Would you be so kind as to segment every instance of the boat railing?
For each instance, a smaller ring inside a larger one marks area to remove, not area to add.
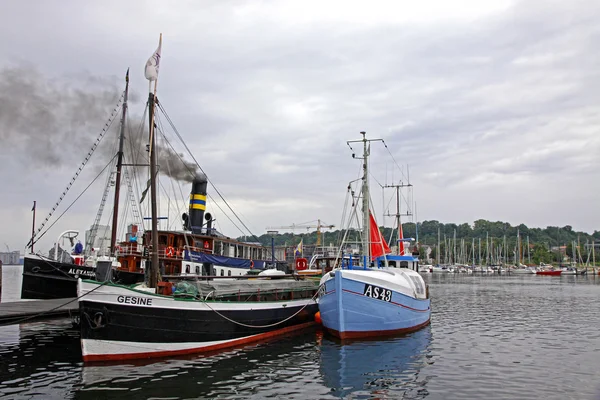
[[[200,252],[211,254],[213,254],[213,249],[209,248],[203,248],[191,246],[186,246],[188,245],[184,246],[184,249],[188,249],[187,250],[199,253]]]

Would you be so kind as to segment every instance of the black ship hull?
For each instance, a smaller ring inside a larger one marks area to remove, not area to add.
[[[77,297],[77,278],[95,280],[96,274],[96,268],[92,267],[54,261],[37,256],[26,256],[24,259],[21,293],[21,299],[47,299],[70,298]],[[120,284],[129,285],[144,281],[144,275],[141,273],[113,270],[112,273],[112,281]]]
[[[161,357],[197,353],[205,353],[266,339],[313,325],[318,306],[311,298],[294,300],[266,302],[223,302],[183,301],[110,285],[100,286],[90,282],[82,282],[80,306],[82,351],[84,361],[89,362]]]

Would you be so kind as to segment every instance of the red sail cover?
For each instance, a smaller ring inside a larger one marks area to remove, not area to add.
[[[372,214],[370,212],[370,238],[371,242],[370,247],[371,259],[382,256],[382,255],[392,253],[387,243],[381,234]]]
[[[404,243],[403,241],[399,241],[399,253],[400,255],[404,255],[405,251]],[[402,225],[403,224],[399,223],[399,239],[403,239],[403,230]]]

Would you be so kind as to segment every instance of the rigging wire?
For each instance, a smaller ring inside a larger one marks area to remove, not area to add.
[[[215,205],[221,212],[243,236],[245,233],[231,218],[223,209],[215,199],[207,192],[207,196]],[[182,157],[175,150],[171,143],[165,138],[167,144],[173,151],[177,156],[182,163],[182,164],[186,165],[186,164]],[[196,164],[200,170],[204,173],[204,172],[195,159],[192,155]],[[190,152],[180,136],[179,138],[182,142],[188,151]],[[191,171],[188,167],[193,177],[195,175],[195,171]],[[162,127],[162,123],[160,121],[157,125]],[[171,127],[175,128],[172,123],[171,122]],[[157,113],[156,117],[160,120]],[[214,186],[211,181],[211,185]],[[259,239],[255,237],[257,240]]]
[[[96,216],[90,230],[90,235],[85,240],[85,250],[86,254],[90,254],[97,236],[99,225],[102,218],[103,213],[107,198],[110,191],[112,176],[113,178],[113,172],[107,174],[106,180],[103,192]],[[116,140],[113,144],[112,154],[117,154],[118,144],[119,138],[117,135]],[[115,165],[111,163],[111,170],[115,171],[114,170]],[[106,233],[103,234],[106,236]]]
[[[183,139],[166,111],[162,105],[162,103],[158,102],[158,107],[166,118],[170,125],[173,130],[187,151],[190,156],[196,164],[200,170],[202,172],[207,176],[207,180],[223,202],[249,234],[253,238],[258,242],[261,242],[258,238],[247,226],[241,219],[224,197],[207,175],[198,162]],[[224,214],[234,225],[239,230],[243,233],[243,232],[231,219],[225,212]],[[269,246],[261,246],[266,248],[270,250]],[[219,204],[217,202],[213,201],[215,204]]]
[[[117,153],[113,157],[100,172],[76,198],[57,218],[48,228],[38,236],[37,235],[35,240],[34,244],[38,242],[60,219],[79,199],[105,171],[117,157]]]
[[[110,115],[108,120],[93,144],[90,150],[87,154],[74,175],[45,219],[27,244],[26,248],[37,242],[36,238],[50,219],[64,198],[87,164],[96,149],[115,120],[115,117],[121,109],[125,91],[124,90]]]

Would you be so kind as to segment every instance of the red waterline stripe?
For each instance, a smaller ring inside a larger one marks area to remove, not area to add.
[[[292,332],[298,330],[307,328],[316,324],[313,320],[305,323],[268,332],[252,336],[247,338],[235,339],[222,343],[214,345],[188,349],[174,350],[168,350],[152,352],[116,354],[99,354],[83,355],[83,361],[86,362],[110,361],[148,358],[157,358],[169,356],[173,356],[209,352],[251,343],[267,339]],[[153,343],[145,343],[150,347]],[[122,343],[126,345],[127,341]]]
[[[413,311],[420,312],[427,312],[430,310],[429,308],[425,310],[416,309],[402,304],[400,303],[390,301],[389,303],[394,304]],[[343,289],[343,291],[351,293],[357,295],[365,297],[369,297],[368,296],[364,296],[364,294],[357,292],[352,291],[347,289]],[[372,298],[372,299],[377,300],[379,299]]]
[[[333,329],[325,328],[328,332],[337,337],[343,340],[348,339],[354,339],[371,337],[380,336],[387,336],[410,333],[418,330],[426,326],[430,323],[429,319],[423,323],[413,327],[391,330],[364,331],[350,331],[340,332]]]

